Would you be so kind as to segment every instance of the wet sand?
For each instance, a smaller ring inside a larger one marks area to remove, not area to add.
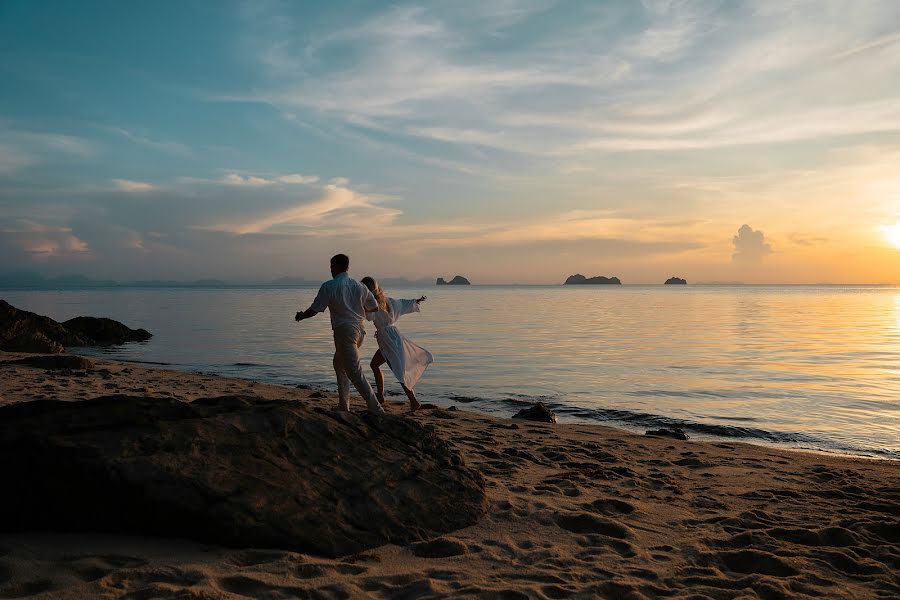
[[[50,598],[293,598],[427,598],[450,597],[524,598],[777,598],[788,597],[887,598],[900,596],[900,463],[788,451],[744,444],[656,439],[598,425],[553,425],[500,419],[427,405],[412,417],[458,449],[467,463],[484,474],[491,508],[478,524],[408,548],[389,545],[337,560],[277,550],[224,548],[182,540],[129,536],[40,532],[0,535],[0,597],[34,596]],[[43,398],[75,401],[116,393],[185,400],[231,394],[295,400],[333,408],[337,399],[330,393],[99,360],[94,371],[62,372],[0,364],[0,405]],[[390,401],[390,412],[405,413],[406,403]],[[2,493],[14,493],[14,482],[9,482]],[[360,411],[364,404],[356,397],[352,408]],[[0,353],[0,361],[18,357]]]

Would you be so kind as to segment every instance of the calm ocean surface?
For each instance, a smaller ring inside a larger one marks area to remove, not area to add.
[[[389,295],[404,298],[428,294],[422,313],[404,317],[398,325],[404,333],[433,352],[436,359],[417,388],[421,400],[447,405],[465,403],[468,408],[509,416],[524,402],[545,401],[566,421],[598,422],[626,427],[680,426],[699,438],[716,437],[834,452],[900,458],[900,287],[701,286],[500,286],[428,287],[389,289]],[[13,305],[61,320],[80,315],[107,316],[151,331],[155,337],[147,343],[87,352],[111,358],[164,363],[172,367],[286,384],[305,384],[334,390],[329,315],[295,324],[294,313],[307,307],[317,291],[312,288],[288,289],[109,289],[78,291],[2,291],[0,295]],[[376,347],[371,324],[363,351],[365,365]],[[389,394],[401,389],[385,368]]]

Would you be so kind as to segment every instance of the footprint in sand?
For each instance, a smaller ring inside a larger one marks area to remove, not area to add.
[[[258,579],[240,575],[220,578],[218,584],[220,588],[227,592],[253,598],[276,598],[309,597],[309,593],[300,587],[283,586],[275,584],[270,584]]]

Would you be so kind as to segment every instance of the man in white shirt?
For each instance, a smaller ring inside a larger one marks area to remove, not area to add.
[[[330,265],[333,279],[322,284],[316,297],[311,306],[305,311],[296,313],[295,320],[299,321],[314,316],[328,308],[330,315],[336,349],[333,362],[337,378],[340,411],[349,411],[349,383],[351,382],[366,402],[370,412],[380,414],[384,412],[362,370],[358,351],[362,344],[365,336],[364,322],[367,310],[372,311],[379,309],[376,300],[366,286],[350,278],[347,272],[349,268],[349,258],[343,254],[338,254],[331,258]]]

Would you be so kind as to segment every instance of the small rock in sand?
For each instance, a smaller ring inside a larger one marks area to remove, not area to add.
[[[557,421],[556,415],[545,406],[542,402],[538,402],[529,408],[521,410],[512,417],[515,418],[524,419],[534,421],[552,423],[556,423]]]
[[[37,368],[41,368],[51,370],[59,369],[88,370],[93,369],[95,363],[89,359],[80,356],[57,354],[58,355],[32,356],[13,361],[13,363]]]
[[[690,440],[689,436],[684,431],[679,428],[666,429],[662,428],[657,430],[647,430],[644,435],[658,437],[664,437],[681,440]]]
[[[443,558],[457,556],[466,554],[468,550],[467,546],[461,542],[447,538],[443,537],[424,542],[413,544],[410,548],[413,554],[419,557],[432,558]]]

